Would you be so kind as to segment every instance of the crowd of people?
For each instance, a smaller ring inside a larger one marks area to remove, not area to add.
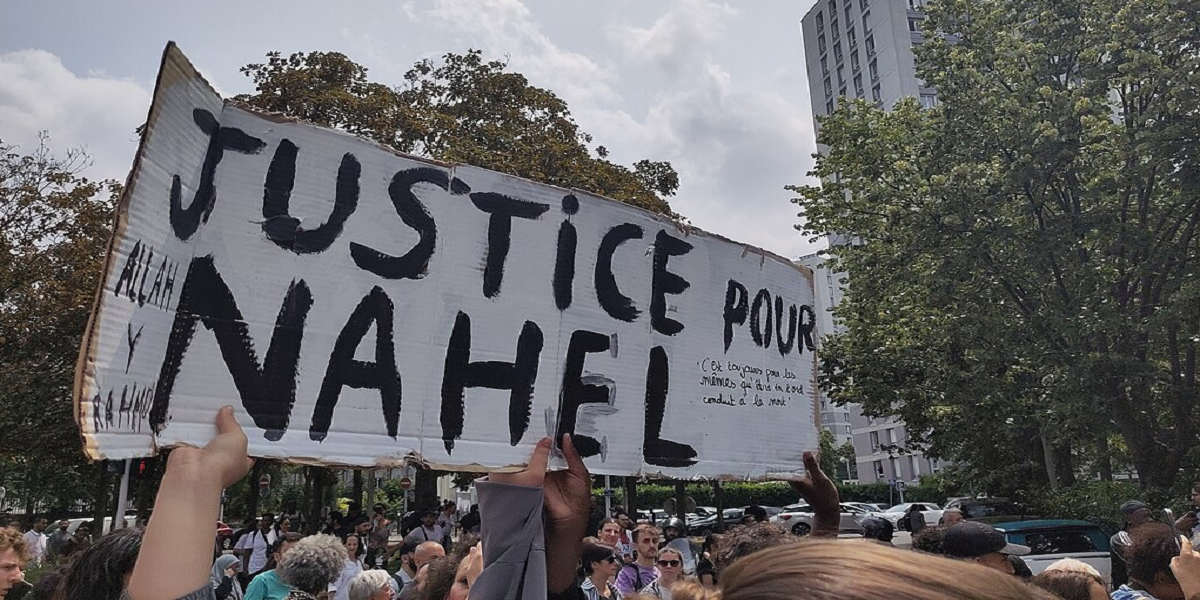
[[[526,469],[515,473],[493,473],[476,482],[479,504],[460,517],[451,506],[415,514],[401,543],[391,541],[392,524],[379,504],[368,517],[352,506],[348,518],[332,518],[315,534],[304,536],[292,530],[290,517],[267,515],[239,535],[231,553],[213,540],[212,524],[216,521],[221,490],[245,476],[250,466],[244,434],[227,406],[217,415],[218,434],[205,448],[179,448],[172,452],[148,526],[120,529],[82,545],[61,521],[50,535],[43,520],[24,533],[10,527],[0,528],[0,599],[264,600],[467,600],[605,600],[880,599],[1195,600],[1200,598],[1200,556],[1187,535],[1200,525],[1192,513],[1171,524],[1154,522],[1146,505],[1133,501],[1121,507],[1127,525],[1114,539],[1114,591],[1092,566],[1067,558],[1034,577],[1019,557],[1030,549],[1009,543],[997,529],[948,510],[939,524],[926,524],[918,511],[903,516],[900,528],[913,532],[911,551],[892,546],[893,524],[882,519],[864,521],[862,540],[839,539],[840,511],[837,490],[811,455],[805,454],[806,475],[790,483],[815,512],[811,534],[801,539],[759,517],[696,545],[680,520],[668,520],[662,529],[618,511],[591,528],[591,479],[568,434],[557,445],[568,467],[548,472],[547,465],[556,445],[547,437],[537,444]],[[23,569],[50,556],[67,556],[62,569],[44,575],[35,589],[23,584]]]

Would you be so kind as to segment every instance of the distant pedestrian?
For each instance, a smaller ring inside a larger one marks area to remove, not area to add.
[[[460,521],[460,526],[465,534],[470,534],[477,535],[479,532],[481,521],[478,504],[472,504],[467,514],[464,515]]]
[[[242,600],[244,595],[241,584],[238,580],[237,574],[241,567],[241,563],[235,555],[223,555],[215,559],[210,576],[210,584],[214,591],[215,600]]]
[[[30,558],[30,564],[36,566],[40,566],[46,554],[48,537],[44,532],[47,526],[47,520],[44,518],[37,518],[34,522],[32,528],[23,535]]]
[[[432,510],[425,510],[421,515],[421,525],[415,528],[405,537],[405,541],[412,541],[418,543],[428,541],[433,541],[444,544],[446,536],[445,532],[441,527],[436,524],[437,520],[437,513]]]
[[[260,520],[256,529],[243,535],[236,544],[234,552],[242,559],[243,565],[242,571],[246,577],[252,577],[265,570],[268,562],[270,546],[275,542],[274,520],[272,514],[266,512]]]
[[[905,522],[905,527],[901,528],[910,532],[914,535],[918,534],[920,531],[926,527],[926,522],[923,514],[921,505],[917,504],[912,504],[902,518]]]
[[[1130,500],[1121,505],[1120,510],[1123,520],[1122,529],[1110,537],[1111,582],[1114,588],[1118,588],[1128,582],[1128,572],[1126,554],[1132,543],[1129,531],[1152,520],[1151,512],[1145,503],[1135,500]]]
[[[1192,506],[1191,510],[1182,515],[1175,523],[1176,529],[1188,536],[1195,547],[1200,547],[1200,516],[1197,515],[1200,513],[1200,481],[1193,483],[1191,490],[1190,502]]]
[[[301,534],[290,532],[281,535],[271,547],[271,556],[267,569],[253,578],[245,589],[244,600],[284,600],[293,589],[279,579],[278,566],[284,555],[302,539]]]
[[[68,558],[73,556],[85,549],[92,544],[90,529],[87,524],[80,524],[70,539],[65,542],[60,550],[61,557]]]
[[[894,537],[894,528],[889,520],[876,516],[872,516],[864,519],[861,523],[864,538],[886,544],[891,545]]]
[[[68,530],[69,529],[70,521],[66,519],[62,519],[58,523],[57,529],[47,537],[47,555],[50,557],[57,557],[61,556],[63,547],[66,542],[71,539],[72,535]]]
[[[962,511],[956,508],[949,508],[944,511],[939,521],[939,525],[948,528],[961,522],[965,521],[965,517]]]

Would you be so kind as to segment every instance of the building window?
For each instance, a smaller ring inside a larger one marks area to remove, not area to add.
[[[833,90],[830,78],[827,76],[824,80],[824,85],[825,93],[827,97],[831,95]]]
[[[828,76],[829,72],[827,65],[827,60],[826,56],[820,56],[820,63],[823,76]]]
[[[884,470],[882,461],[877,460],[873,462],[873,469],[876,476],[880,481],[886,479],[886,474]]]
[[[847,96],[847,88],[843,86],[839,89],[838,94],[839,97],[843,97]]]
[[[877,65],[877,60],[872,59],[869,64],[869,69],[870,77],[872,81],[878,81],[879,77]]]
[[[855,28],[851,25],[847,30],[847,35],[848,43],[851,48],[855,47],[857,43]]]
[[[872,451],[878,451],[880,448],[879,431],[871,431],[869,434],[869,439]]]
[[[836,14],[837,10],[836,0],[829,0],[828,3],[829,12],[831,13],[831,17]],[[912,0],[910,0],[911,4]]]
[[[868,9],[869,5],[869,0],[860,0],[860,11],[861,9],[864,13],[869,10]]]
[[[934,108],[937,104],[937,97],[935,93],[920,93],[920,102],[923,108],[928,108],[926,109]]]
[[[816,28],[822,32],[824,28],[824,19],[822,13],[818,12],[815,19],[816,24]]]
[[[838,19],[834,18],[831,21],[831,30],[832,40],[834,44],[837,44],[840,39],[841,32],[840,31]]]
[[[840,64],[843,60],[843,55],[842,50],[840,44],[834,44],[834,53],[835,61]]]
[[[870,15],[870,11],[866,10],[863,14],[862,21],[863,28],[864,30],[864,34],[868,34],[871,32]]]
[[[828,100],[826,103],[826,114],[830,114],[834,112],[834,104],[833,100]]]
[[[864,96],[862,77],[862,73],[858,73],[854,75],[853,79],[856,97],[861,98]],[[891,437],[891,431],[893,430],[889,430],[889,437]],[[894,438],[892,441],[894,442]]]
[[[902,479],[902,472],[899,458],[893,456],[890,460],[892,470],[892,474],[894,479],[898,480]]]
[[[895,429],[893,428],[886,429],[888,442],[895,445],[896,441]]]
[[[880,86],[881,85],[877,84],[872,87],[872,95],[873,101],[877,102],[881,102],[881,91]]]
[[[819,52],[823,55],[826,51],[826,41],[823,33],[818,36],[818,40]]]
[[[866,51],[868,56],[874,56],[875,52],[875,46],[873,38],[873,35],[868,35],[865,39],[865,45]]]
[[[851,67],[854,72],[858,72],[860,69],[860,64],[858,52],[855,50],[851,50]]]
[[[920,466],[920,461],[916,455],[910,455],[909,458],[910,464],[910,468],[912,475],[913,479],[918,479],[921,473]]]
[[[908,17],[908,27],[911,32],[918,32],[921,30],[919,22],[919,19]]]
[[[841,65],[837,65],[837,80],[839,87],[845,87],[844,72],[844,67]]]
[[[853,5],[852,1],[848,0],[845,4],[844,13],[845,11],[845,17],[848,23],[850,22],[852,17],[852,9]]]

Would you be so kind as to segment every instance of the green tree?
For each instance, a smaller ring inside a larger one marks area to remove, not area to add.
[[[924,110],[908,99],[887,112],[861,102],[846,102],[821,124],[819,141],[829,148],[813,169],[822,186],[796,186],[808,231],[856,240],[830,249],[835,267],[848,273],[847,295],[835,315],[847,329],[823,345],[822,384],[837,402],[861,402],[868,414],[899,414],[933,454],[965,461],[982,481],[1010,487],[1022,480],[1069,485],[1081,468],[1111,475],[1109,441],[1118,435],[1146,486],[1169,488],[1198,440],[1196,352],[1200,339],[1200,281],[1197,277],[1200,216],[1200,28],[1195,27],[1195,5],[1185,0],[935,0],[927,5],[926,41],[918,51],[918,76],[938,90],[939,106]]]
[[[285,58],[279,51],[267,53],[267,62],[248,64],[241,69],[255,84],[257,93],[238,96],[238,100],[260,109],[283,113],[322,125],[340,128],[403,151],[447,162],[470,164],[559,186],[585,189],[662,214],[671,214],[667,198],[678,189],[678,175],[668,162],[638,161],[632,169],[606,160],[607,150],[598,146],[595,157],[588,147],[593,137],[579,129],[565,102],[549,90],[532,86],[523,75],[508,71],[505,62],[484,60],[481,50],[469,50],[464,54],[446,53],[438,64],[430,60],[419,61],[405,74],[403,85],[393,87],[367,80],[367,69],[338,52],[293,53]]]
[[[27,153],[0,140],[0,364],[4,399],[0,407],[0,483],[22,496],[28,511],[42,503],[61,510],[90,495],[84,476],[98,477],[98,467],[88,466],[77,443],[73,416],[72,391],[75,362],[103,266],[110,230],[110,217],[121,187],[114,181],[93,182],[78,175],[89,159],[75,150],[60,158],[53,155],[43,134],[38,147]]]
[[[836,444],[836,439],[833,433],[825,429],[821,429],[819,433],[819,463],[823,472],[832,476],[837,480],[846,480],[851,478],[848,465],[854,464],[856,456],[852,442],[848,441],[840,445]]]

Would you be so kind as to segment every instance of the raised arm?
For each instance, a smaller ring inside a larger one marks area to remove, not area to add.
[[[803,477],[789,481],[794,490],[807,501],[814,511],[814,521],[811,535],[815,537],[831,537],[836,538],[840,529],[840,501],[838,491],[835,485],[821,469],[815,455],[810,452],[805,452],[803,458],[807,474]]]
[[[218,435],[203,448],[177,448],[171,452],[155,503],[155,508],[145,533],[140,552],[128,585],[129,597],[133,600],[174,600],[209,585],[209,576],[212,564],[212,541],[219,510],[220,492],[247,474],[252,462],[247,455],[247,438],[233,416],[233,408],[225,405],[216,416]]]

